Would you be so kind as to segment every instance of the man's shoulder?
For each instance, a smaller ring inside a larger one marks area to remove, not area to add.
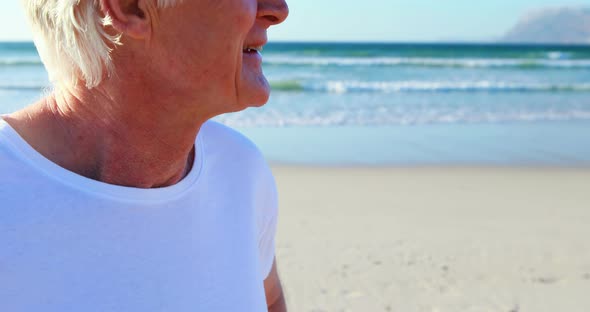
[[[228,172],[232,174],[246,174],[250,179],[254,179],[255,183],[264,194],[268,192],[275,192],[275,182],[271,169],[262,153],[254,143],[244,135],[236,130],[218,122],[209,120],[203,125],[199,134],[199,140],[203,148],[205,161],[208,167],[222,168],[217,172]]]
[[[205,147],[204,147],[207,154],[212,153],[222,153],[228,156],[236,157],[237,156],[249,158],[253,160],[264,161],[264,157],[256,144],[243,134],[236,130],[228,126],[213,120],[209,120],[201,128],[202,141],[204,141]]]

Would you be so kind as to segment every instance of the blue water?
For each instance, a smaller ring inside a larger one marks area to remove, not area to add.
[[[525,46],[503,45],[283,43],[268,45],[264,52],[264,70],[273,88],[270,102],[262,108],[221,116],[216,119],[239,129],[253,139],[272,162],[333,165],[359,164],[436,165],[590,165],[590,46]],[[0,113],[11,112],[40,97],[48,85],[45,71],[31,43],[10,44],[0,42]]]

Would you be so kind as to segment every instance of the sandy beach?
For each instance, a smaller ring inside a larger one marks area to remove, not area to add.
[[[536,311],[590,311],[590,169],[528,168],[332,168],[273,166],[280,194],[281,209],[277,242],[277,255],[290,311]]]

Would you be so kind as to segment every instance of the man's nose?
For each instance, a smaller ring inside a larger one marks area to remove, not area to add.
[[[260,0],[258,3],[258,18],[264,20],[268,27],[279,24],[285,21],[289,13],[289,9],[287,4],[285,0]]]

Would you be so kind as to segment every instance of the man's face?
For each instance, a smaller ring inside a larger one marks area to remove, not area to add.
[[[162,42],[160,50],[171,75],[178,79],[178,84],[187,83],[186,87],[193,89],[204,103],[217,103],[220,112],[238,111],[250,106],[260,106],[267,102],[271,90],[262,70],[262,57],[256,50],[267,42],[267,29],[271,26],[282,22],[288,14],[287,4],[282,0],[186,0],[173,8],[162,10],[158,31],[154,32],[155,39]]]

